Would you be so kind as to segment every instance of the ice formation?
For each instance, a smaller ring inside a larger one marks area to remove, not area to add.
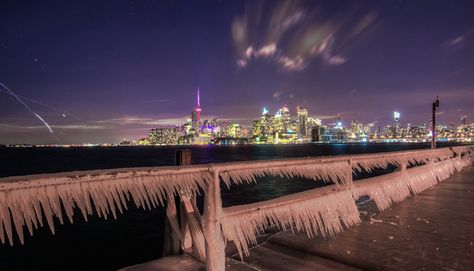
[[[369,172],[376,168],[387,168],[391,164],[396,166],[405,165],[414,165],[422,163],[423,164],[429,161],[437,160],[446,159],[452,156],[453,152],[448,148],[443,149],[410,151],[400,152],[384,153],[374,154],[367,157],[367,155],[354,156],[353,160],[354,160],[353,166],[354,170],[360,171],[365,170]]]
[[[454,171],[454,163],[450,160],[443,161],[413,168],[406,171],[401,171],[386,175],[384,175],[355,182],[352,190],[355,200],[361,196],[366,195],[373,199],[379,210],[385,210],[393,204],[402,201],[412,194],[417,194],[437,184],[437,183],[449,177]]]
[[[297,232],[304,231],[311,237],[317,234],[325,235],[333,235],[347,227],[360,222],[359,212],[355,204],[350,190],[340,191],[335,190],[334,185],[330,187],[315,189],[256,203],[225,208],[222,223],[223,232],[227,240],[233,240],[237,247],[240,255],[243,256],[243,251],[247,256],[249,253],[249,244],[256,244],[258,234],[262,232],[267,226],[275,225],[281,230],[290,229]]]
[[[163,204],[166,199],[179,193],[195,193],[199,187],[204,188],[211,175],[206,167],[174,168],[165,168],[145,169],[105,170],[82,172],[73,172],[66,175],[57,174],[17,177],[11,177],[0,179],[0,238],[3,244],[8,237],[9,243],[13,245],[13,226],[22,244],[24,240],[23,228],[25,224],[31,236],[33,234],[33,230],[44,225],[43,214],[50,229],[54,235],[54,223],[53,216],[57,217],[62,225],[64,221],[63,210],[71,224],[73,220],[74,206],[79,208],[85,220],[95,210],[98,216],[106,218],[112,215],[115,219],[118,210],[121,214],[127,207],[126,201],[133,201],[137,207],[146,208],[156,207]]]
[[[350,156],[350,163],[338,164],[336,171],[346,173],[345,168],[350,164],[353,170],[365,170],[370,171],[377,167],[385,168],[390,164],[405,166],[409,164],[415,165],[420,163],[424,165],[365,180],[355,182],[351,185],[345,186],[332,185],[257,203],[229,207],[224,209],[224,215],[221,223],[226,239],[234,242],[241,256],[249,254],[249,246],[257,243],[257,236],[270,226],[277,226],[280,230],[305,231],[310,237],[316,234],[331,235],[343,230],[345,226],[349,226],[360,222],[360,216],[354,199],[367,195],[372,198],[379,209],[384,210],[393,204],[402,201],[412,194],[417,194],[435,185],[450,176],[457,169],[472,164],[472,157],[466,154],[472,153],[473,148],[465,148],[456,153],[457,157],[453,158],[453,152],[449,149],[443,149],[423,151],[401,152],[393,154],[376,154],[371,158],[366,156]],[[259,176],[265,170],[265,174],[272,174],[268,167],[256,174],[247,169],[241,171],[235,170],[231,178],[236,178],[235,183],[251,180],[255,175]],[[301,176],[317,180],[321,175],[314,177],[307,175],[292,175],[284,168],[278,168],[283,176]],[[303,172],[308,165],[300,166]],[[462,160],[461,155],[466,155]],[[237,174],[243,172],[242,176]]]
[[[257,177],[261,177],[267,175],[278,176],[287,178],[300,177],[315,180],[322,180],[326,182],[330,182],[346,184],[351,181],[352,174],[352,170],[347,160],[326,162],[315,160],[315,162],[309,163],[308,162],[294,165],[287,164],[283,161],[265,162],[257,162],[252,165],[241,168],[236,168],[218,167],[220,172],[220,177],[229,188],[232,182],[236,184],[255,182]]]
[[[164,201],[181,194],[194,195],[200,190],[205,191],[218,176],[228,186],[245,182],[254,182],[258,176],[269,175],[280,176],[288,178],[299,177],[335,183],[329,186],[252,204],[230,207],[222,209],[222,217],[210,217],[209,221],[220,221],[226,239],[235,242],[240,254],[247,253],[249,245],[255,243],[257,235],[268,226],[275,225],[281,229],[291,229],[295,231],[305,231],[310,237],[317,234],[332,235],[353,224],[358,223],[360,219],[354,199],[367,195],[372,198],[380,210],[384,210],[393,204],[422,191],[449,177],[453,172],[473,163],[474,148],[469,146],[438,149],[315,158],[306,158],[228,163],[209,165],[178,167],[135,168],[127,169],[89,171],[55,174],[0,178],[0,241],[13,243],[15,231],[20,241],[24,242],[24,226],[32,236],[34,229],[47,224],[54,234],[54,215],[58,218],[60,223],[64,223],[63,213],[72,224],[74,208],[78,207],[85,219],[95,211],[100,217],[115,217],[125,209],[128,201],[133,201],[137,207],[148,208],[164,205]],[[352,172],[363,170],[370,171],[376,168],[385,168],[390,164],[397,165],[403,169],[390,174],[352,182]],[[191,221],[190,229],[195,233],[194,239],[210,238],[201,231],[203,220],[197,213],[187,219]],[[408,165],[416,166],[408,169],[404,168]]]

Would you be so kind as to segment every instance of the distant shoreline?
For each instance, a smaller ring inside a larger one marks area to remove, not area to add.
[[[250,146],[248,145],[257,146],[281,146],[304,145],[373,145],[428,145],[432,142],[408,142],[392,141],[390,142],[374,141],[368,142],[316,142],[279,144],[273,143],[262,143],[258,144],[250,143],[221,144],[194,144],[184,145],[180,144],[172,145],[145,145],[131,144],[127,145],[113,144],[66,144],[62,145],[54,144],[0,144],[0,148],[88,148],[101,147],[105,148],[118,147],[132,147],[145,148],[149,147],[153,148],[158,147],[202,147],[217,146],[221,147],[232,146]],[[474,141],[445,141],[441,140],[436,142],[443,145],[466,145],[473,144]]]

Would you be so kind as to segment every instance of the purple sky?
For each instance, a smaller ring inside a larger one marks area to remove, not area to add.
[[[382,126],[390,122],[394,110],[400,111],[403,126],[410,121],[413,125],[428,122],[432,102],[438,94],[441,98],[439,123],[459,125],[461,115],[467,115],[470,122],[474,116],[474,1],[327,1],[25,1],[1,1],[0,7],[0,81],[13,91],[51,126],[60,143],[111,142],[125,138],[136,139],[147,134],[150,128],[184,123],[195,105],[196,88],[201,87],[202,118],[234,119],[247,126],[259,116],[263,106],[273,111],[287,103],[293,115],[297,105],[308,107],[311,115],[321,118],[325,124],[333,123],[336,115],[340,113],[345,123],[355,120]],[[0,93],[0,143],[53,143],[57,142],[40,120],[3,89]]]

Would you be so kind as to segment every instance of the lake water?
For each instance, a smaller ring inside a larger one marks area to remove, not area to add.
[[[47,226],[36,230],[31,238],[27,233],[24,246],[17,241],[13,247],[7,244],[0,245],[0,270],[115,270],[119,268],[155,259],[161,257],[163,240],[164,208],[148,210],[137,209],[131,203],[128,211],[114,219],[104,220],[94,216],[89,217],[89,222],[85,223],[79,210],[75,210],[74,225],[67,222],[63,225],[56,223],[56,235],[52,235]],[[0,177],[42,173],[128,167],[173,165],[175,151],[184,147],[99,147],[95,148],[0,148]],[[429,144],[308,144],[306,145],[248,145],[185,147],[192,150],[192,164],[269,159],[382,152],[412,149],[429,148]],[[313,188],[322,184],[305,180],[285,180],[274,177],[266,177],[258,183],[223,189],[222,193],[223,205],[227,206],[264,200]]]

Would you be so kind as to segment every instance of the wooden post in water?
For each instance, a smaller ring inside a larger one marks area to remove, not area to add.
[[[187,219],[185,218],[187,217],[185,213],[186,211],[184,206],[183,201],[184,200],[183,195],[180,195],[179,204],[179,213],[180,229],[182,238],[180,246],[183,251],[185,251],[192,248],[192,239]],[[175,165],[180,166],[191,165],[191,150],[187,149],[183,149],[179,150],[176,150],[175,155]]]
[[[213,176],[213,180],[208,184],[205,202],[203,220],[203,226],[205,242],[206,256],[206,271],[221,271],[225,270],[225,243],[221,227],[222,209],[222,205],[220,189],[220,183],[219,174],[216,169],[211,168],[211,172]]]
[[[179,254],[182,252],[187,253],[203,261],[205,260],[205,245],[201,223],[201,216],[197,207],[195,195],[188,193],[191,191],[178,191],[179,195],[178,202],[169,200],[167,210],[167,220],[165,224],[165,238],[164,255],[174,255]],[[191,165],[191,150],[186,149],[176,151],[176,165],[181,166]],[[176,204],[178,204],[179,208],[176,208]],[[169,196],[170,199],[173,197]]]
[[[189,149],[182,149],[180,150],[176,150],[175,157],[175,164],[178,166],[182,166],[191,165],[191,150]]]
[[[439,96],[437,96],[437,98],[434,103],[433,101],[432,108],[432,139],[431,148],[434,149],[436,148],[436,111],[439,107],[440,105]]]

